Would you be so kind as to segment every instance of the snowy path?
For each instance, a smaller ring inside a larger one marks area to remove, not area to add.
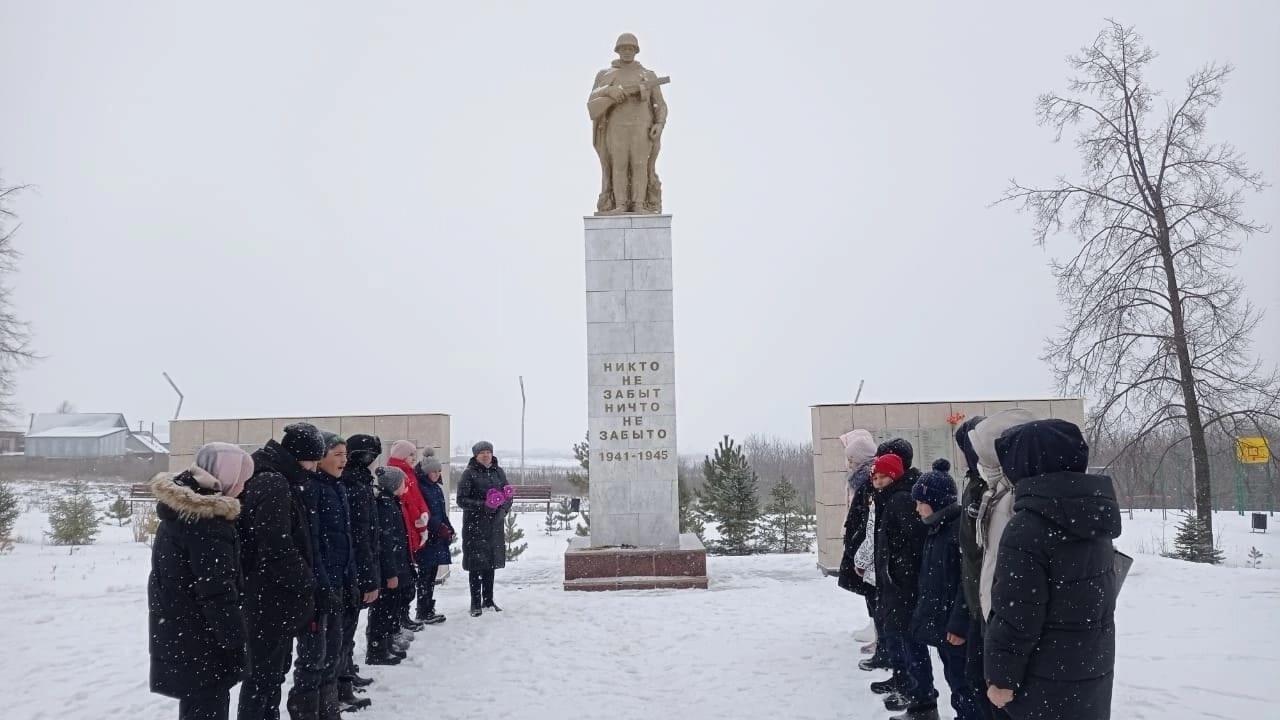
[[[711,589],[707,591],[563,593],[560,558],[567,534],[534,534],[541,515],[521,515],[531,545],[525,556],[498,574],[498,601],[508,611],[473,619],[466,616],[466,587],[460,572],[439,591],[438,604],[450,621],[420,633],[407,662],[397,667],[368,669],[379,682],[370,689],[376,706],[356,716],[361,720],[401,720],[405,718],[636,719],[660,716],[687,718],[888,718],[865,686],[874,677],[856,670],[856,645],[849,636],[865,620],[860,599],[817,576],[812,555],[710,559]],[[20,520],[19,531],[27,541],[0,559],[0,669],[7,688],[4,720],[148,720],[175,717],[177,703],[148,693],[145,588],[150,550],[131,542],[128,529],[105,528],[99,544],[74,551],[36,545],[45,517],[34,508]],[[1233,718],[1274,716],[1280,696],[1280,647],[1272,640],[1280,629],[1280,571],[1200,567],[1141,554],[1120,601],[1120,655],[1115,705],[1115,718]],[[1250,536],[1242,518],[1223,513],[1229,560],[1239,564],[1252,543],[1265,553],[1264,567],[1280,566],[1280,534]],[[1159,514],[1138,514],[1120,544],[1128,550],[1148,549],[1159,532]]]

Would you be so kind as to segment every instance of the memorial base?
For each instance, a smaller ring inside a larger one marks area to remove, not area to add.
[[[591,548],[589,538],[573,538],[565,555],[565,576],[564,589],[568,591],[648,590],[655,589],[706,589],[708,585],[705,547],[695,534],[680,535],[679,547],[640,548],[618,547]]]

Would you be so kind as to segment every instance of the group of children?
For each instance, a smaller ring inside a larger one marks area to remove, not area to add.
[[[939,717],[930,648],[939,657],[957,720],[1001,717],[1088,720],[1109,718],[1114,655],[1114,605],[1118,589],[1111,541],[1120,534],[1119,508],[1110,478],[1088,474],[1088,448],[1077,426],[1061,420],[1038,420],[1026,410],[1014,409],[960,423],[954,438],[968,466],[962,496],[947,459],[937,459],[927,473],[914,469],[912,444],[900,438],[877,445],[867,430],[855,430],[841,437],[850,469],[850,503],[839,580],[841,587],[865,596],[876,639],[862,650],[872,656],[858,663],[861,670],[890,670],[891,677],[870,684],[896,720],[935,720]]]
[[[152,691],[178,699],[182,720],[227,720],[231,688],[241,681],[237,720],[279,720],[282,689],[296,642],[294,681],[285,705],[291,720],[338,720],[339,713],[369,706],[371,700],[360,696],[374,680],[361,676],[353,656],[360,611],[368,609],[366,664],[395,665],[405,658],[414,633],[446,619],[435,610],[434,588],[440,566],[448,564],[455,533],[448,516],[440,463],[428,448],[421,454],[412,442],[400,439],[390,446],[386,466],[375,467],[384,450],[380,438],[362,433],[346,438],[297,422],[251,455],[232,443],[210,443],[199,449],[192,467],[178,474],[162,473],[151,480],[159,519],[148,586]],[[488,592],[473,596],[472,615],[499,608],[492,602],[492,568],[481,567],[472,584]],[[479,443],[472,464],[484,469],[494,482],[506,484],[488,443]],[[481,539],[486,549],[493,538],[492,522],[480,529],[486,534]],[[486,512],[490,518],[510,508],[509,501]],[[416,620],[409,614],[417,597]],[[474,505],[471,489],[464,504]]]

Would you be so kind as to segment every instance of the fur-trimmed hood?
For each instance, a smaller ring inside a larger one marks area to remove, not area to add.
[[[182,475],[190,475],[192,480],[197,484],[204,487],[217,487],[217,479],[198,466],[193,466],[182,473],[159,473],[149,482],[153,493],[159,502],[175,511],[181,519],[218,518],[233,521],[239,516],[241,507],[239,500],[220,494],[202,494],[186,484],[175,481]]]

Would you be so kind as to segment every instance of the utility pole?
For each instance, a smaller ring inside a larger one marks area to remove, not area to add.
[[[519,382],[522,400],[521,421],[521,459],[520,463],[521,471],[521,484],[525,483],[526,474],[525,459],[525,430],[526,408],[527,403],[523,376],[519,376]]]

